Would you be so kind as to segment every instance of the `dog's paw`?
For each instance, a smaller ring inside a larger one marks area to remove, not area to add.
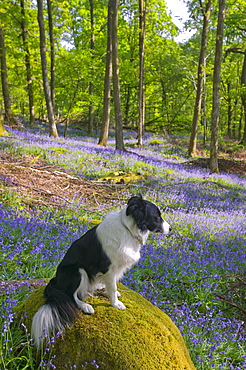
[[[126,308],[124,304],[120,301],[116,301],[118,302],[115,302],[112,306],[117,309],[121,310],[125,310]]]
[[[86,314],[94,314],[94,310],[92,306],[91,305],[87,303],[81,302],[79,305],[79,309]]]

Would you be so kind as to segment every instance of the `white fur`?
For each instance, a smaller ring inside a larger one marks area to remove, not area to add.
[[[119,300],[120,294],[117,290],[117,282],[121,279],[125,272],[139,261],[141,245],[145,244],[149,235],[149,231],[142,232],[138,227],[134,219],[131,215],[126,215],[127,207],[120,211],[116,211],[109,213],[101,223],[97,227],[96,231],[98,239],[105,253],[110,260],[109,270],[105,274],[99,273],[94,277],[93,281],[90,281],[86,272],[83,268],[79,269],[81,280],[79,286],[73,293],[74,300],[78,308],[87,314],[93,314],[94,310],[91,305],[82,301],[89,294],[97,289],[105,288],[105,294],[109,296],[111,305],[120,310],[125,310],[126,308],[123,303]],[[57,308],[52,307],[45,303],[38,311],[33,318],[32,329],[32,336],[37,346],[40,346],[40,337],[45,335],[42,328],[48,328],[48,337],[52,332],[64,330],[59,317]],[[160,224],[157,232],[162,232],[166,235],[172,230],[166,221],[163,221],[162,225]]]
[[[111,261],[111,264],[108,272],[100,277],[100,279],[106,289],[106,294],[109,296],[111,305],[120,310],[124,310],[126,308],[122,302],[118,300],[119,295],[116,284],[122,277],[126,271],[131,268],[131,266],[138,262],[140,255],[140,251],[141,245],[145,243],[149,235],[149,231],[142,233],[137,227],[135,222],[131,216],[126,216],[126,207],[121,212],[115,211],[108,214],[102,223],[97,226],[97,236],[105,252]]]
[[[38,348],[44,338],[50,338],[50,335],[53,334],[58,331],[62,331],[64,329],[62,324],[61,323],[56,311],[52,310],[51,306],[50,306],[46,304],[42,306],[41,306],[34,316],[32,321],[31,336],[34,340],[35,343]],[[47,332],[42,328],[49,328],[49,332]]]
[[[164,219],[163,223],[162,228],[163,226],[163,231],[164,235],[168,235],[170,231],[170,226]]]
[[[80,268],[81,278],[81,283],[74,295],[75,300],[79,308],[85,313],[94,313],[92,306],[79,300],[77,294],[82,298],[94,290],[98,288],[100,283],[100,288],[105,287],[105,295],[109,296],[111,305],[120,310],[125,310],[126,308],[122,302],[118,298],[121,294],[117,291],[117,287],[116,283],[123,277],[124,273],[140,260],[140,253],[141,245],[145,244],[149,235],[149,231],[143,233],[138,228],[132,216],[126,216],[126,207],[121,211],[115,211],[111,212],[107,215],[102,223],[97,226],[97,236],[105,252],[112,262],[107,273],[98,277],[90,284],[86,271]],[[165,221],[163,221],[163,232],[166,236],[170,230],[169,224]]]

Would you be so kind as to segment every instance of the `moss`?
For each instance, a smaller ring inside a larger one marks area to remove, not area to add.
[[[152,370],[156,369],[173,370],[195,370],[180,332],[168,316],[137,293],[119,284],[119,290],[122,295],[121,299],[128,309],[124,311],[119,311],[110,306],[104,297],[91,298],[87,300],[95,307],[95,315],[85,315],[81,313],[79,319],[56,341],[54,351],[56,355],[54,363],[58,369],[68,369],[73,365],[77,365],[77,368],[81,368],[83,364],[96,360],[101,370]],[[43,286],[32,294],[18,309],[18,315],[29,313],[25,323],[30,328],[32,316],[43,303]]]

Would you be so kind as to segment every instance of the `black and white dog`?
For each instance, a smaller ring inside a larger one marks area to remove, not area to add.
[[[169,234],[171,229],[168,223],[162,219],[159,208],[154,204],[140,197],[132,196],[128,202],[127,206],[120,211],[114,211],[108,214],[102,222],[88,231],[79,239],[74,241],[57,268],[56,276],[50,281],[45,289],[46,304],[37,311],[32,322],[32,337],[36,346],[40,346],[43,337],[49,337],[57,331],[61,331],[77,317],[79,309],[87,314],[93,314],[94,310],[91,305],[82,301],[88,294],[99,288],[106,287],[105,294],[109,296],[111,305],[120,310],[127,309],[118,298],[120,295],[117,291],[116,283],[130,267],[139,260],[141,244],[145,244],[150,232]]]

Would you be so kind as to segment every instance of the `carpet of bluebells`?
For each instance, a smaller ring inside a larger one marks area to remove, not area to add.
[[[157,137],[146,135],[143,148],[134,147],[136,140],[132,132],[125,132],[125,143],[127,152],[121,153],[114,149],[114,139],[110,137],[108,148],[97,147],[97,138],[82,136],[81,131],[71,130],[70,138],[64,139],[49,138],[42,125],[31,130],[19,131],[12,130],[10,136],[0,138],[0,151],[20,156],[29,154],[43,158],[50,163],[59,164],[64,170],[94,181],[114,171],[136,172],[144,176],[144,180],[128,185],[126,194],[140,194],[159,205],[166,220],[171,224],[173,231],[168,238],[161,235],[152,235],[142,249],[141,258],[138,264],[127,273],[122,280],[124,284],[137,291],[169,315],[180,330],[189,349],[193,362],[198,370],[222,369],[227,370],[246,370],[246,346],[245,317],[240,310],[220,299],[221,295],[231,301],[235,299],[234,293],[229,289],[231,284],[238,279],[245,279],[246,273],[246,179],[241,176],[223,173],[210,175],[208,170],[187,165],[186,149],[181,146],[172,146],[167,137]],[[32,279],[52,277],[56,266],[71,243],[89,228],[70,212],[68,218],[64,209],[62,215],[52,209],[27,210],[22,207],[0,204],[0,280],[19,282],[10,285],[1,297],[0,321],[1,325],[1,347],[0,370],[35,369],[56,368],[51,359],[56,355],[52,351],[52,344],[46,350],[46,356],[40,361],[33,357],[30,336],[25,327],[16,323],[14,307],[28,295],[33,288],[27,281]],[[107,213],[112,206],[98,206],[97,214]],[[91,364],[84,364],[84,368],[99,368],[95,358]],[[81,206],[81,213],[85,212],[85,205],[74,204],[74,210]],[[114,207],[120,208],[123,204],[116,201]]]

